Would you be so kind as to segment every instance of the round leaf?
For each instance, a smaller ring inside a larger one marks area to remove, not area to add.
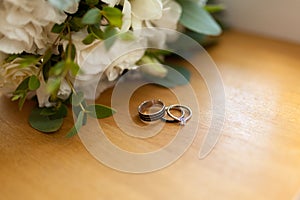
[[[35,90],[39,88],[40,86],[40,82],[37,76],[33,75],[34,76],[31,76],[29,80],[28,85],[29,90]]]
[[[63,118],[55,119],[51,119],[47,116],[41,115],[42,108],[36,108],[34,109],[33,109],[29,117],[29,122],[32,127],[37,130],[46,133],[51,133],[57,131],[62,126],[63,122]]]
[[[91,9],[83,16],[82,21],[83,24],[91,24],[89,25],[99,23],[101,19],[101,11],[97,8],[93,8]]]

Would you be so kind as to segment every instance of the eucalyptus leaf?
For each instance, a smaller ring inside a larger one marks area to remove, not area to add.
[[[88,34],[82,41],[82,43],[86,45],[90,44],[96,39],[92,33]]]
[[[51,119],[50,120],[49,116],[41,115],[42,108],[34,108],[31,113],[29,117],[29,122],[32,127],[37,130],[46,133],[51,133],[56,131],[59,130],[63,123],[63,118]]]
[[[60,76],[59,78],[55,78],[53,77],[48,79],[46,90],[47,88],[48,93],[53,94],[55,94],[59,89],[61,84],[61,80]]]
[[[38,89],[40,86],[40,82],[37,76],[36,75],[32,75],[32,77],[31,75],[29,79],[28,86],[29,90],[33,90],[31,91]]]
[[[19,85],[16,89],[16,92],[21,91],[27,90],[28,89],[28,85],[30,77],[28,77],[24,79]]]
[[[40,60],[37,56],[33,55],[28,55],[20,57],[23,58],[17,63],[19,63],[19,67],[22,68],[24,68],[32,65],[36,65],[39,60]]]
[[[84,112],[82,110],[79,114],[75,123],[71,130],[69,131],[66,137],[70,138],[71,137],[72,137],[77,134],[83,125]]]
[[[84,100],[84,93],[80,91],[75,94],[75,92],[74,94],[73,92],[71,101],[72,105],[77,106],[79,106],[81,102],[82,103]]]
[[[196,32],[205,34],[210,35],[218,35],[222,32],[220,27],[205,9],[198,3],[192,1],[186,0],[177,0],[180,4],[182,7],[183,11],[180,19],[180,23],[189,29],[190,29]]]
[[[78,32],[79,31],[83,28],[84,28],[85,24],[82,23],[82,18],[78,17],[72,17],[72,18],[69,22],[70,27],[72,31]]]
[[[62,24],[54,24],[54,25],[51,30],[51,32],[59,34],[60,33],[64,30],[65,26],[65,23],[60,23]]]
[[[119,28],[121,28],[122,24],[122,15],[123,17],[121,10],[117,8],[113,7],[105,6],[107,7],[104,7],[102,11],[102,15],[108,20],[111,26],[115,26]]]
[[[63,104],[60,104],[60,106],[55,108],[55,113],[52,115],[50,115],[50,119],[52,119],[65,118],[67,116],[68,110],[67,106]]]
[[[49,75],[52,76],[58,76],[63,73],[63,72],[65,68],[65,61],[61,61],[57,63],[49,70]]]
[[[71,72],[72,75],[75,76],[80,72],[80,68],[78,64],[76,62],[72,61],[69,63],[69,68]]]
[[[206,5],[205,4],[204,9],[210,13],[214,13],[219,12],[225,9],[225,7],[223,5],[219,4],[217,5]]]
[[[117,37],[114,36],[119,32],[114,28],[115,27],[109,26],[105,29],[104,34],[104,44],[107,50],[108,50],[112,47],[115,42],[117,38]]]
[[[87,105],[89,106],[85,109],[88,111],[88,115],[95,118],[100,119],[112,116],[116,111],[113,109],[109,107],[103,105],[97,104],[95,105]]]
[[[99,2],[99,0],[85,0],[87,4],[93,6],[98,4]]]
[[[93,34],[94,37],[101,40],[102,39],[104,38],[104,34],[102,30],[101,30],[99,26],[91,25],[87,27],[89,28],[88,29],[91,34]]]
[[[71,56],[70,54],[71,57],[71,60],[74,60],[76,55],[76,48],[74,44],[71,44],[70,46],[69,42],[66,48],[66,52],[68,55],[70,50],[71,52],[70,51]],[[70,49],[71,47],[71,51]]]
[[[41,108],[40,115],[45,116],[49,116],[53,115],[58,111],[53,107],[43,107],[45,108]]]
[[[91,9],[83,16],[82,21],[83,24],[96,24],[100,22],[101,18],[102,14],[101,16],[101,11],[97,8],[93,8]]]

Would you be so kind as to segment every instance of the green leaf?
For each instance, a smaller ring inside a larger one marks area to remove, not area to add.
[[[24,79],[19,85],[16,90],[16,92],[21,91],[23,91],[28,89],[29,81],[30,77],[28,77]]]
[[[91,6],[94,6],[98,4],[99,2],[99,0],[86,0],[86,3]]]
[[[82,101],[83,103],[84,99],[84,93],[80,91],[75,94],[74,92],[72,95],[71,104],[75,106],[79,106]]]
[[[186,27],[196,32],[205,34],[210,35],[218,35],[222,32],[220,27],[205,9],[198,3],[192,1],[184,0],[177,0],[180,4],[182,7],[183,11],[180,19],[180,23]]]
[[[29,122],[32,127],[37,130],[46,133],[51,133],[57,131],[62,126],[63,122],[63,118],[55,119],[50,119],[49,116],[41,115],[42,108],[34,108],[31,113],[29,117]]]
[[[27,92],[28,91],[24,92],[23,96],[21,97],[18,104],[19,110],[22,110],[24,104],[27,96]]]
[[[103,118],[109,117],[113,115],[116,111],[113,109],[109,107],[102,105],[97,104],[95,105],[88,105],[86,109],[88,112],[89,110],[88,114],[92,117],[100,119]]]
[[[167,75],[163,78],[158,77],[147,74],[143,74],[145,78],[157,84],[165,87],[170,88],[180,85],[185,85],[189,83],[190,78],[191,74],[190,73],[186,68],[175,65],[171,65],[173,66],[167,68],[168,70],[168,71]]]
[[[53,115],[58,111],[53,107],[43,107],[45,108],[41,108],[41,110],[40,115],[45,116],[49,116]]]
[[[136,38],[133,34],[132,32],[126,32],[121,34],[120,33],[119,37],[121,40],[128,41],[134,41]]]
[[[19,110],[21,110],[25,102],[29,88],[28,89],[30,77],[28,77],[22,81],[14,92],[13,94],[12,101],[19,100],[18,107],[19,105]]]
[[[92,25],[91,24],[88,28],[89,33],[93,34],[94,37],[101,40],[102,39],[104,38],[104,34],[102,30],[101,30],[99,26]]]
[[[88,34],[82,41],[82,43],[86,45],[90,44],[96,39],[92,33],[90,34]]]
[[[67,116],[68,110],[67,106],[63,104],[60,104],[60,106],[55,108],[55,113],[52,115],[50,115],[50,119],[54,119],[63,118]]]
[[[20,57],[23,59],[18,62],[19,63],[19,67],[22,68],[23,68],[27,67],[31,65],[35,65],[39,60],[40,59],[36,56],[32,55],[33,56],[29,55],[24,56]]]
[[[62,74],[65,68],[65,61],[61,61],[57,63],[49,70],[49,75],[52,76],[58,76]]]
[[[86,26],[85,25],[85,24],[82,23],[82,18],[78,17],[72,17],[72,18],[69,22],[69,24],[72,32],[73,31],[77,32],[79,31]]]
[[[207,12],[212,13],[220,12],[221,11],[225,9],[226,8],[222,5],[221,4],[217,5],[205,5],[204,8]]]
[[[43,64],[44,64],[48,62],[51,58],[52,54],[52,50],[50,47],[45,53],[43,57],[43,62],[42,60]]]
[[[65,26],[65,23],[61,23],[63,24],[54,24],[54,26],[52,28],[51,32],[59,34],[60,33],[64,30]]]
[[[84,113],[85,112],[81,111],[78,116],[76,122],[73,127],[68,133],[66,137],[70,138],[71,137],[72,137],[77,134],[83,125],[83,121]]]
[[[72,106],[73,113],[78,117],[79,113],[82,111],[83,111],[81,107],[82,106]],[[85,112],[83,119],[83,124],[84,126],[87,122],[87,115]],[[86,100],[85,102],[85,98],[81,103],[84,109],[86,109],[87,105]]]
[[[11,101],[15,101],[21,98],[22,98],[23,95],[21,94],[16,94],[12,96]]]
[[[112,47],[115,42],[117,38],[118,37],[113,37],[118,33],[117,30],[113,27],[109,26],[105,29],[104,34],[104,44],[107,50],[108,50]]]
[[[214,45],[218,40],[218,38],[209,36],[202,34],[194,32],[194,31],[187,30],[186,29],[185,34],[193,39],[202,45],[202,46],[207,47],[211,45]]]
[[[12,54],[8,56],[5,60],[7,63],[12,62],[14,59],[19,58],[20,55],[18,54]]]
[[[69,52],[69,51],[71,51],[71,55],[71,60],[74,60],[76,55],[76,48],[74,44],[71,44],[71,45],[68,43],[67,47],[66,48],[66,52],[68,56]],[[71,50],[70,49],[70,45],[71,46],[71,49]]]
[[[101,18],[101,11],[97,8],[93,8],[91,9],[83,16],[82,21],[83,24],[96,24],[100,22]]]
[[[53,95],[56,94],[60,87],[61,83],[61,78],[49,78],[47,84],[47,88],[46,88],[48,93],[53,94]]]
[[[33,90],[31,91],[38,89],[40,86],[40,82],[37,76],[36,75],[32,75],[32,77],[31,75],[29,79],[28,86],[29,90]]]
[[[109,7],[107,6],[105,7],[104,7],[102,11],[102,15],[108,20],[111,26],[115,26],[121,28],[122,24],[122,15],[123,17],[121,10],[117,8],[113,7]]]
[[[78,64],[73,61],[69,62],[71,63],[68,63],[69,66],[68,67],[70,70],[72,75],[75,76],[80,72],[80,68]]]

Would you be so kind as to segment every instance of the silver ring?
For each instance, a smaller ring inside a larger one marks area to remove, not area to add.
[[[170,117],[173,119],[167,119],[164,115],[161,119],[165,122],[169,123],[173,123],[180,122],[178,120],[173,118],[174,117]],[[172,108],[178,110],[181,112],[181,116],[178,118],[181,118],[185,116],[185,112],[182,108],[176,107],[177,108]],[[169,107],[164,108],[167,110],[168,108]]]
[[[185,125],[188,120],[192,117],[192,111],[188,106],[177,104],[173,105],[172,105],[167,108],[167,114],[171,117],[181,123],[179,124],[181,125]],[[180,109],[182,108],[186,110],[187,112],[188,110],[187,116],[179,117],[176,116],[171,113],[170,110],[175,109],[177,108],[181,108]]]
[[[149,122],[151,121],[155,121],[161,119],[165,114],[165,104],[160,100],[147,100],[149,101],[145,101],[139,105],[138,110],[139,116],[141,120]]]

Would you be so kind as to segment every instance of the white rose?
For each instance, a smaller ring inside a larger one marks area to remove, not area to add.
[[[36,75],[38,73],[38,69],[35,65],[31,65],[27,67],[20,68],[18,62],[20,62],[21,58],[16,58],[18,59],[15,59],[11,62],[0,66],[0,85],[1,93],[4,94],[8,95],[12,94],[23,80],[28,77],[32,75]]]
[[[51,33],[51,29],[54,23],[62,23],[66,18],[66,14],[58,10],[53,7],[45,0],[2,0],[0,3],[0,51],[10,54],[15,53],[20,53],[24,51],[30,53],[43,53],[48,46],[55,40],[56,34]]]
[[[76,60],[80,67],[83,72],[75,77],[76,84],[74,85],[85,93],[85,97],[89,99],[93,99],[95,94],[96,89],[98,85],[98,81],[100,77],[104,72],[108,80],[111,81],[115,80],[126,69],[130,69],[138,67],[134,64],[144,55],[146,44],[145,38],[135,38],[135,40],[124,40],[117,38],[111,48],[108,51],[105,46],[103,41],[95,40],[92,44],[88,45],[84,45],[82,42],[82,38],[84,38],[88,33],[81,31],[73,34],[73,42],[76,47]],[[96,97],[101,93],[97,92]]]

